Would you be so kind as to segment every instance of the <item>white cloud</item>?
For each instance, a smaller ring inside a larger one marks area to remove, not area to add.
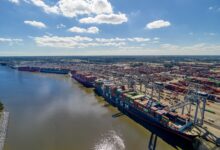
[[[219,55],[220,53],[220,45],[218,44],[217,44],[198,43],[195,44],[189,45],[183,45],[167,44],[163,44],[159,45],[159,44],[155,47],[141,47],[139,46],[135,47],[131,46],[125,47],[122,46],[122,47],[116,51],[117,50],[111,51],[105,51],[105,56],[106,54],[113,55],[154,55]],[[125,50],[124,51],[120,51],[121,48],[121,50]],[[118,52],[120,53],[117,53]]]
[[[164,44],[158,45],[160,46],[152,49],[148,48],[147,48],[142,51],[138,52],[136,50],[136,53],[140,55],[140,53],[151,55],[153,54],[160,55],[219,55],[220,53],[220,46],[219,44],[215,44],[199,43],[194,43],[196,44],[188,45],[184,45],[168,44]]]
[[[212,10],[213,10],[213,7],[211,6],[207,9]]]
[[[195,35],[194,34],[194,32],[189,32],[188,34],[191,36]]]
[[[211,52],[216,51],[214,52],[220,51],[220,45],[214,44],[201,43],[197,43],[192,45],[187,45],[183,46],[172,44],[168,44],[168,43],[166,44],[161,44],[160,47],[162,49],[165,51],[171,51],[175,52],[176,50],[176,52],[184,54],[185,53],[190,54],[191,51],[192,54],[196,54],[194,53],[197,52],[197,54],[203,54],[201,53],[205,54],[203,53],[209,54],[209,52]]]
[[[46,13],[51,13],[63,15],[63,16],[72,18],[81,15],[85,15],[89,16],[79,20],[82,23],[95,23],[100,24],[104,23],[111,24],[120,24],[127,21],[128,20],[125,14],[121,13],[114,13],[111,3],[107,0],[60,0],[55,4],[52,6],[47,5],[43,0],[31,0],[31,1],[34,5],[39,7],[43,9]]]
[[[209,33],[210,36],[215,36],[217,34],[215,33]]]
[[[152,38],[157,41],[157,40],[161,40],[159,39],[161,38],[157,37]]]
[[[23,39],[17,38],[6,38],[0,37],[0,43],[7,43],[11,45],[13,44],[17,44],[23,42]]]
[[[10,2],[15,4],[19,4],[20,2],[24,2],[30,4],[30,0],[7,0]]]
[[[77,15],[81,15],[90,14],[91,12],[91,8],[88,6],[90,6],[88,2],[89,1],[83,0],[61,0],[58,2],[58,6],[60,10],[61,14],[67,17],[76,17]]]
[[[51,6],[47,5],[43,0],[31,0],[33,4],[37,6],[42,8],[46,13],[49,13],[60,14],[66,17],[75,17],[79,15],[83,15],[100,14],[108,14],[113,13],[112,7],[109,1],[107,0],[59,0],[55,5]]]
[[[65,28],[67,26],[65,25],[61,23],[62,24],[59,24],[55,27],[58,29]]]
[[[143,47],[141,46],[122,46],[120,47],[119,48],[119,49],[126,50],[132,50],[139,49],[143,49]]]
[[[159,45],[161,46],[161,48],[166,49],[173,50],[171,49],[176,49],[176,50],[180,48],[180,46],[172,44],[166,43],[167,44],[163,44]]]
[[[68,48],[72,48],[77,47],[80,42],[91,42],[92,40],[91,38],[87,37],[76,36],[72,37],[67,37],[51,36],[44,36],[42,37],[35,37],[34,39],[37,44],[37,45],[42,46],[57,47]]]
[[[150,41],[150,38],[137,37],[131,38],[121,38],[115,37],[117,38],[96,38],[95,40],[99,42],[146,42]]]
[[[220,11],[220,7],[216,6],[212,6],[208,7],[208,10],[214,12],[219,12]]]
[[[30,1],[28,0],[23,0],[25,3],[30,4]]]
[[[203,33],[206,35],[211,36],[215,36],[216,34],[217,33],[210,32],[208,33]]]
[[[0,42],[22,42],[23,40],[24,39],[20,39],[6,38],[1,38],[0,36]]]
[[[154,21],[147,24],[145,28],[150,29],[156,29],[170,26],[171,24],[169,21],[159,20],[155,21]]]
[[[92,24],[90,23],[103,24],[121,24],[125,22],[127,22],[128,19],[127,18],[125,14],[118,13],[120,14],[101,14],[94,17],[89,17],[80,19],[79,22],[81,23]]]
[[[34,27],[41,28],[46,28],[46,25],[44,23],[36,21],[32,20],[34,21],[32,21],[27,20],[23,22],[26,24]]]
[[[31,0],[31,1],[34,5],[39,7],[43,9],[45,12],[49,14],[50,13],[59,14],[60,13],[59,10],[58,6],[54,5],[55,6],[50,6],[46,4],[45,4],[43,0]]]
[[[84,55],[126,55],[167,55],[171,56],[169,55],[220,55],[220,45],[218,44],[212,44],[200,43],[196,43],[198,44],[179,46],[181,45],[168,44],[166,48],[162,47],[163,46],[158,44],[154,47],[150,47],[132,46],[121,46],[116,49],[114,46],[112,49],[105,49],[93,51],[92,50],[87,52],[88,53],[84,53]],[[173,48],[168,47],[168,45],[169,45]]]
[[[19,4],[20,1],[18,0],[9,0],[9,2],[17,4]]]
[[[117,38],[96,38],[95,40],[98,42],[104,43],[109,42],[124,42],[127,40],[125,38],[121,38],[115,37]]]
[[[107,13],[111,13],[113,12],[111,4],[106,0],[60,0],[57,5],[59,7],[60,11],[64,16],[69,17],[75,17],[79,15],[99,14]]]
[[[113,10],[111,5],[109,1],[108,3],[108,0],[93,0],[93,3],[91,7],[92,7],[92,11],[96,14],[98,14],[109,13],[109,14],[113,13]]]
[[[35,37],[33,38],[35,42],[38,46],[50,47],[61,48],[77,48],[96,47],[128,47],[131,43],[131,45],[135,44],[135,43],[139,45],[146,42],[150,40],[149,38],[136,37],[132,38],[121,38],[117,37],[113,38],[94,38],[83,36],[74,36],[68,37],[70,36],[64,37],[60,36],[44,35],[46,36],[39,37]]]
[[[71,28],[67,31],[78,33],[89,33],[94,34],[99,32],[99,29],[96,27],[82,28],[74,26],[74,27]]]
[[[43,36],[39,37],[35,37],[33,38],[35,42],[38,46],[57,48],[62,48],[61,54],[65,50],[63,48],[76,50],[80,48],[85,48],[86,52],[81,55],[108,55],[213,55],[220,54],[220,45],[218,44],[198,43],[190,45],[186,45],[168,44],[170,43],[164,44],[153,44],[154,41],[158,42],[157,38],[152,38],[148,43],[147,41],[148,38],[139,37],[138,38],[142,38],[147,40],[142,40],[144,42],[138,42],[139,40],[128,40],[131,39],[136,39],[138,37],[131,38],[121,38],[117,37],[113,38],[97,38],[82,36],[69,36],[65,37],[55,36]],[[76,55],[75,51],[67,51],[74,55]]]
[[[151,40],[148,38],[144,38],[136,37],[134,38],[128,38],[128,41],[135,42],[146,42]]]
[[[44,36],[40,37],[35,37],[34,40],[38,46],[43,46],[59,48],[81,48],[98,46],[100,47],[113,46],[117,46],[115,47],[121,46],[127,44],[124,42],[111,42],[111,41],[104,43],[98,42],[93,39],[89,37],[78,36],[68,37],[50,36]]]

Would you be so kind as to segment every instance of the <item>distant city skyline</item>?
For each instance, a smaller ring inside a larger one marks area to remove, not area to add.
[[[0,56],[50,56],[87,55],[220,55],[220,0],[172,0],[168,1],[154,0],[139,0],[137,1],[131,0],[55,0],[0,0],[0,16],[1,20],[0,33]]]

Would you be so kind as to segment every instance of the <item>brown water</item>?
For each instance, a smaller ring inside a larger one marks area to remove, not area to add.
[[[114,118],[113,115],[119,113],[118,110],[113,107],[108,105],[102,98],[95,96],[94,92],[90,89],[85,88],[72,79],[68,77],[57,75],[42,74],[36,73],[21,72],[3,67],[0,67],[0,99],[2,99],[6,108],[10,113],[10,118],[5,146],[4,150],[146,150],[151,133],[124,115]],[[159,138],[156,149],[161,150],[167,150],[174,149]]]

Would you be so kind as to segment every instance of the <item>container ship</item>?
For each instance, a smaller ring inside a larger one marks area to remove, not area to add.
[[[71,77],[73,78],[82,84],[86,87],[90,88],[94,87],[94,83],[97,78],[93,75],[91,73],[87,73],[73,70],[70,72]]]
[[[66,69],[58,68],[40,68],[40,72],[44,73],[48,73],[61,74],[68,74],[70,70]]]
[[[58,68],[44,68],[38,67],[24,66],[20,66],[16,68],[20,71],[36,72],[48,73],[61,74],[68,74],[69,72],[69,70],[68,69]]]
[[[7,66],[7,63],[2,63],[4,62],[0,63],[1,66]]]
[[[170,112],[167,108],[166,105],[150,97],[150,96],[139,93],[131,89],[126,88],[126,86],[117,86],[108,81],[99,79],[95,81],[95,92],[99,95],[104,97],[106,101],[116,107],[122,112],[152,132],[157,134],[163,139],[169,143],[173,145],[177,145],[181,147],[189,149],[193,149],[192,141],[199,135],[193,132],[193,124],[190,120],[190,118],[188,115],[184,115],[173,111]]]
[[[34,72],[39,72],[40,71],[40,67],[35,67],[25,66],[21,66],[17,68],[19,71],[23,71]]]

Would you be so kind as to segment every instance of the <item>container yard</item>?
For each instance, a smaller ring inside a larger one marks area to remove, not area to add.
[[[197,137],[204,139],[217,147],[220,146],[220,74],[220,63],[205,63],[202,61],[193,62],[187,61],[181,61],[174,63],[165,61],[160,63],[158,62],[122,62],[102,63],[78,61],[71,62],[67,61],[46,62],[40,61],[18,61],[16,62],[1,62],[2,65],[7,66],[20,71],[62,74],[68,75],[86,87],[93,88],[96,94],[103,97],[107,102],[115,107],[120,111],[150,131],[155,133],[171,145],[177,146],[184,148],[193,149],[193,142]]]

